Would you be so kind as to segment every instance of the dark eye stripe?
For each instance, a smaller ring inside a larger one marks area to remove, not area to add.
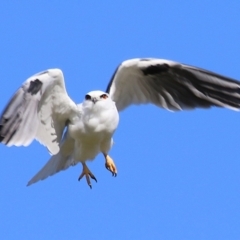
[[[100,98],[107,99],[108,98],[107,94],[102,94],[100,97]]]
[[[85,100],[91,100],[91,96],[87,94],[85,97]]]

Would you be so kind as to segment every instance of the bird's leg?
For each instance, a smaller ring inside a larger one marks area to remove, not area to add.
[[[112,176],[115,176],[116,178],[117,174],[117,169],[112,158],[108,155],[103,153],[104,156],[106,161],[105,164],[106,169],[110,171],[112,174]]]
[[[83,169],[81,174],[78,179],[79,182],[83,177],[84,176],[86,177],[87,183],[92,190],[91,180],[90,182],[90,177],[96,181],[97,183],[97,180],[93,174],[92,173],[87,166],[85,162],[83,164],[82,162]]]

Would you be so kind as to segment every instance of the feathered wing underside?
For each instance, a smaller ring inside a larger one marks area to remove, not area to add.
[[[159,59],[132,59],[123,62],[116,70],[107,88],[107,91],[115,102],[119,111],[132,104],[151,103],[163,108],[174,111],[186,109],[201,108],[208,108],[212,106],[231,108],[237,111],[240,107],[240,82],[203,69],[198,68],[171,61]]]
[[[27,146],[35,139],[36,139],[48,148],[52,154],[56,154],[59,150],[59,145],[65,125],[71,115],[76,114],[77,109],[75,104],[68,96],[66,91],[62,72],[58,69],[52,69],[42,72],[31,77],[25,81],[12,98],[3,112],[0,119],[0,141],[8,146],[14,145],[17,146]]]

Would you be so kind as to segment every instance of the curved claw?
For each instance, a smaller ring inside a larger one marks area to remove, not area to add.
[[[90,177],[97,182],[97,180],[95,176],[93,174],[89,174]]]
[[[113,177],[116,177],[117,175],[117,169],[112,158],[108,155],[104,155],[106,160],[105,165],[106,169],[111,172]]]
[[[91,178],[97,182],[97,179],[96,178],[91,172],[88,168],[86,164],[84,163],[82,163],[83,167],[82,173],[80,175],[78,179],[79,182],[83,177],[84,175],[86,178],[87,184],[88,184],[91,189],[92,189],[92,187],[90,179]]]

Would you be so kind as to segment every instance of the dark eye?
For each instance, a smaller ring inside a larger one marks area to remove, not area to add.
[[[91,100],[91,96],[87,94],[85,97],[85,100]]]
[[[100,98],[105,99],[109,98],[108,97],[107,94],[102,94],[100,97]]]

